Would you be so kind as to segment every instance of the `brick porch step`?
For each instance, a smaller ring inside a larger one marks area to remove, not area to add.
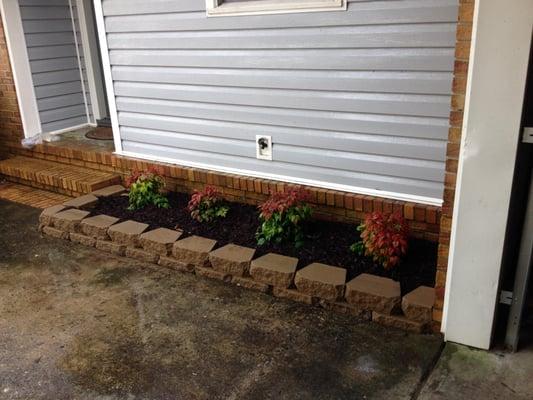
[[[120,176],[116,174],[50,161],[20,156],[0,161],[0,175],[4,176],[6,180],[71,196],[79,196],[104,187],[115,184],[120,183]]]

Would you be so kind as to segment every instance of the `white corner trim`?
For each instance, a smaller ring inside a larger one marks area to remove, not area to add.
[[[102,3],[102,1],[98,0],[93,2],[94,4],[95,17],[97,25],[99,43],[100,45],[100,54],[106,87],[109,111],[112,127],[114,141],[115,151],[120,154],[122,151],[122,145],[118,120],[118,114],[116,104],[111,67],[107,42],[107,38]]]
[[[18,0],[0,0],[0,8],[11,67],[13,77],[17,95],[17,100],[21,117],[24,133],[26,138],[40,134],[42,130],[41,124],[30,67]]]
[[[440,207],[442,204],[442,200],[433,198],[372,189],[346,185],[329,183],[327,182],[267,173],[261,173],[256,171],[234,168],[223,167],[199,162],[193,162],[170,158],[148,155],[127,151],[115,151],[116,154],[134,158],[179,165],[231,174],[233,174],[285,182],[333,190],[397,200]]]
[[[97,41],[97,35],[92,23],[92,8],[90,0],[76,0],[77,10],[86,70],[92,109],[92,113],[95,121],[107,117],[107,112],[105,100],[105,94],[100,70]]]
[[[87,90],[85,86],[85,79],[84,79],[82,66],[80,54],[80,45],[78,41],[77,28],[75,22],[75,18],[72,4],[72,0],[68,0],[70,16],[71,17],[72,31],[74,38],[74,42],[78,64],[78,68],[82,90],[87,121],[88,124],[90,122],[89,115],[89,110],[87,96]],[[79,16],[78,17],[78,21],[80,21]]]
[[[475,3],[472,38],[460,151],[451,232],[442,323],[441,328],[446,340],[488,350],[491,346],[497,304],[503,252],[520,129],[531,42],[533,3],[529,0],[514,0],[511,5],[502,1],[480,1]],[[506,80],[498,79],[505,74]]]
[[[287,0],[261,0],[230,2],[227,3],[222,0],[206,0],[206,12],[208,17],[231,16],[253,15],[274,14],[312,12],[340,11],[347,9],[347,0],[303,0],[299,1]]]

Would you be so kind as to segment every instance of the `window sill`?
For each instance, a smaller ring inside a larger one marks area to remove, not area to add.
[[[260,1],[250,1],[223,3],[216,7],[207,9],[207,15],[211,17],[222,16],[256,15],[273,14],[311,12],[338,11],[347,9],[347,0],[314,0],[310,1],[278,0],[262,0]]]

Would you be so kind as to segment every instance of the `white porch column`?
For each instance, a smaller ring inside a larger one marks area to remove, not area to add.
[[[503,248],[520,126],[533,23],[533,0],[480,0],[476,2],[461,148],[458,171],[443,319],[442,327],[446,340],[486,349],[490,347],[497,299]]]

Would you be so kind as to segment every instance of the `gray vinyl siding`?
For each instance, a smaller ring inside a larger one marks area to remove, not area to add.
[[[40,119],[43,132],[55,131],[87,123],[87,111],[82,86],[70,9],[68,0],[19,0],[20,9],[30,65]],[[84,54],[80,44],[80,54]]]
[[[123,150],[149,157],[163,157],[186,163],[200,163],[223,169],[228,168],[260,174],[275,174],[291,180],[311,180],[327,186],[340,185],[420,196],[442,199],[457,15],[457,0],[422,0],[350,1],[346,11],[206,18],[204,0],[104,0],[103,7]],[[272,135],[273,161],[256,160],[255,155],[255,135]]]

